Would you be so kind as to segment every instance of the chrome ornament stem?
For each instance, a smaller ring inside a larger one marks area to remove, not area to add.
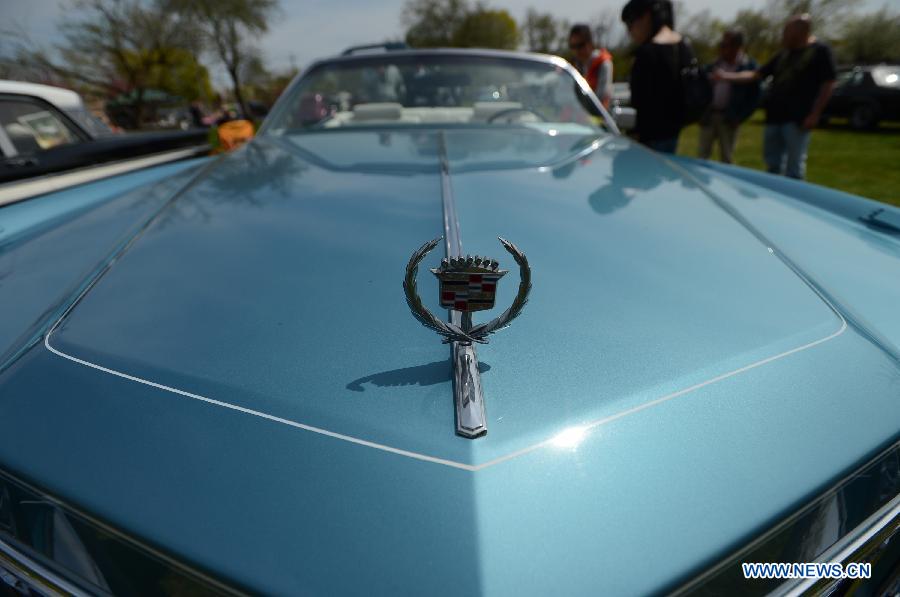
[[[453,380],[456,433],[463,437],[474,439],[487,433],[486,415],[476,349],[472,342],[452,341],[451,352],[453,367]],[[458,324],[466,333],[473,327],[471,314],[450,309],[451,322]]]
[[[453,371],[453,391],[454,397],[456,434],[471,439],[487,434],[487,422],[477,354],[472,340],[451,342],[451,355]],[[441,182],[445,244],[445,255],[447,259],[462,256],[462,245],[457,214],[450,179],[445,134],[440,134]],[[450,322],[466,332],[472,328],[472,314],[449,309]]]
[[[513,257],[520,269],[519,290],[513,304],[498,317],[485,324],[473,325],[471,312],[493,308],[498,281],[508,272],[499,269],[497,260],[479,256],[463,256],[457,215],[450,180],[445,138],[442,132],[440,138],[442,205],[446,256],[439,267],[430,270],[440,280],[440,303],[448,308],[449,322],[443,321],[426,308],[418,294],[416,280],[420,263],[438,244],[442,238],[432,239],[414,251],[407,265],[403,285],[406,301],[413,315],[421,324],[442,336],[445,343],[450,343],[453,369],[453,386],[457,434],[470,439],[487,433],[485,408],[475,343],[488,343],[488,336],[508,326],[521,312],[527,302],[531,286],[531,271],[526,257],[516,246],[500,237],[500,242]]]
[[[452,342],[452,356],[454,365],[453,376],[455,406],[456,418],[456,433],[464,437],[473,438],[486,434],[487,430],[485,408],[476,351],[473,345],[465,345],[459,342]]]

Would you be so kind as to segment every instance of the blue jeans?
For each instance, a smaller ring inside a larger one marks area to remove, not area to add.
[[[676,152],[678,141],[678,135],[672,138],[649,141],[644,144],[655,151],[664,153],[673,154]]]
[[[789,177],[797,179],[804,179],[805,173],[808,147],[810,139],[810,131],[793,122],[787,123],[769,124],[765,125],[763,152],[768,172],[778,174],[784,174]]]

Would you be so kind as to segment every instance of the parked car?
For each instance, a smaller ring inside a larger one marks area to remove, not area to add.
[[[843,70],[838,74],[837,85],[824,113],[825,119],[832,117],[844,117],[849,119],[850,126],[856,129],[867,129],[875,127],[882,120],[900,120],[900,65],[879,65],[877,66],[855,67],[851,69]]]
[[[617,82],[613,84],[613,101],[620,106],[627,107],[631,105],[631,101],[630,84],[627,82]]]
[[[0,183],[19,180],[127,159],[170,152],[181,157],[197,155],[209,150],[206,130],[115,134],[101,121],[89,113],[77,93],[68,90],[42,85],[0,80]]]
[[[582,77],[560,58],[485,50],[399,50],[342,56],[314,63],[284,92],[254,138],[235,152],[119,176],[0,208],[0,563],[5,582],[26,592],[196,595],[240,593],[290,595],[587,595],[823,593],[881,595],[897,588],[900,518],[900,210],[822,187],[731,166],[658,154],[621,135]],[[833,563],[871,578],[746,578],[741,563]]]
[[[164,108],[157,110],[157,118],[154,124],[156,128],[163,129],[177,129],[186,130],[194,127],[193,119],[189,109],[185,107],[176,107],[174,108]]]
[[[16,81],[0,80],[0,93],[19,97],[32,98],[43,100],[62,112],[73,120],[88,134],[92,137],[100,137],[114,134],[107,124],[95,116],[88,110],[79,94],[71,90],[53,86],[40,84]]]

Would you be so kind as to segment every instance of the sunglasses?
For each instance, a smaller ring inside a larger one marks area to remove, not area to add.
[[[582,42],[575,44],[569,44],[569,49],[575,51],[579,50],[586,46],[588,42],[586,41],[582,41]]]

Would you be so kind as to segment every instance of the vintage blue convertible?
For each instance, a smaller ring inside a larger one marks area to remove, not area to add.
[[[743,594],[821,592],[864,595],[895,594],[900,579],[900,210],[862,198],[744,169],[657,154],[624,137],[577,73],[561,59],[522,53],[406,50],[356,53],[316,63],[291,85],[250,144],[231,154],[152,167],[0,207],[0,588],[2,594],[554,595]],[[787,570],[756,572],[741,564],[787,564]]]

